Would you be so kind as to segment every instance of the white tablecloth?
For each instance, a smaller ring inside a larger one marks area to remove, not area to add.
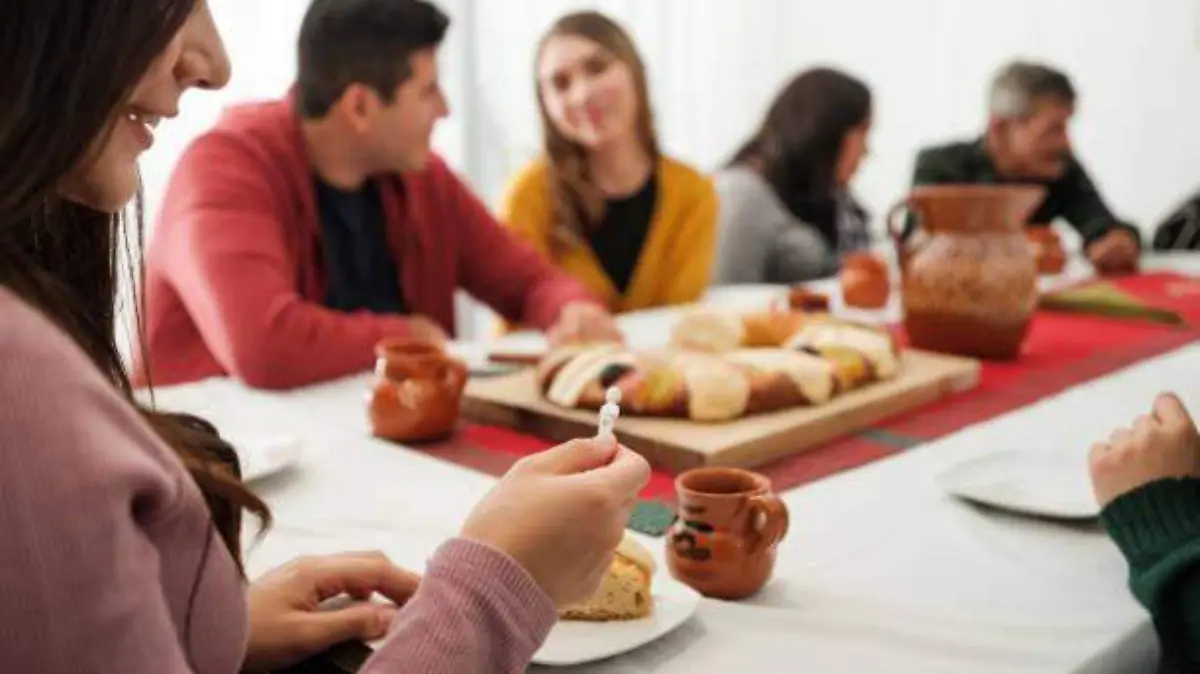
[[[792,531],[781,547],[776,577],[759,597],[740,603],[704,602],[695,619],[664,639],[613,660],[582,667],[578,671],[609,674],[722,672],[744,667],[752,671],[945,673],[1115,672],[1150,671],[1157,651],[1148,619],[1126,590],[1126,566],[1114,547],[1097,527],[1050,523],[980,510],[945,495],[933,480],[942,469],[984,453],[1014,448],[1067,454],[1079,462],[1082,481],[1087,446],[1144,410],[1159,390],[1178,390],[1187,400],[1200,401],[1200,345],[1147,362],[891,458],[784,494],[792,516]],[[256,486],[275,512],[276,525],[261,542],[247,535],[251,576],[297,555],[380,548],[399,563],[419,570],[438,543],[450,536],[492,482],[490,478],[369,437],[364,410],[366,375],[290,393],[253,392],[229,380],[216,380],[159,391],[159,405],[206,415],[229,435],[273,433],[304,440],[301,465]],[[668,317],[661,312],[624,321],[634,341],[657,341]],[[1193,257],[1151,262],[1151,267],[1197,267]],[[751,306],[773,289],[743,291],[741,301]],[[712,301],[727,301],[737,290],[723,290]],[[646,540],[661,557],[663,540]]]

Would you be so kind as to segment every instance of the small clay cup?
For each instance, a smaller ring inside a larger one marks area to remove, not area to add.
[[[376,348],[376,381],[370,396],[368,410],[374,436],[401,443],[429,441],[449,435],[457,424],[461,401],[469,370],[462,362],[448,356],[439,345],[419,341],[391,339],[379,343]]]
[[[679,507],[679,518],[668,534],[666,562],[673,576],[709,598],[737,600],[755,595],[766,583],[774,570],[777,546],[788,531],[789,517],[786,505],[772,493],[770,481],[765,476],[743,469],[713,467],[690,470],[678,476],[676,484]]]

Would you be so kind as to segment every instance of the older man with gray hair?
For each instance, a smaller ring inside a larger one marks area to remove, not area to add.
[[[1067,75],[1037,63],[1013,62],[1002,69],[993,82],[990,93],[988,128],[983,138],[922,150],[916,163],[913,185],[981,183],[1036,183],[1046,188],[1046,197],[1030,219],[1029,227],[1047,227],[1057,218],[1065,218],[1082,236],[1087,257],[1100,273],[1121,273],[1136,270],[1142,242],[1137,228],[1115,218],[1072,151],[1067,126],[1074,114],[1077,95]]]

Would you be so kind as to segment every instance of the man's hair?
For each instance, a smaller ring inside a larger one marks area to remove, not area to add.
[[[1040,99],[1053,98],[1067,104],[1074,104],[1076,99],[1076,91],[1067,75],[1050,67],[1034,63],[1017,61],[1005,66],[994,78],[989,95],[989,112],[993,117],[1006,118],[1020,118],[1032,114],[1035,103]]]
[[[386,102],[390,103],[397,88],[413,74],[410,59],[413,53],[440,46],[449,26],[449,18],[435,6],[424,0],[313,0],[302,22],[298,44],[297,106],[300,115],[308,120],[324,117],[352,83],[368,86]]]

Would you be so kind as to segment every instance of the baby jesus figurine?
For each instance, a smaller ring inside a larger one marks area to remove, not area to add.
[[[603,439],[613,438],[614,434],[614,427],[620,412],[619,404],[621,399],[621,393],[619,389],[615,387],[609,387],[606,392],[606,403],[599,409],[599,416],[597,437]]]

